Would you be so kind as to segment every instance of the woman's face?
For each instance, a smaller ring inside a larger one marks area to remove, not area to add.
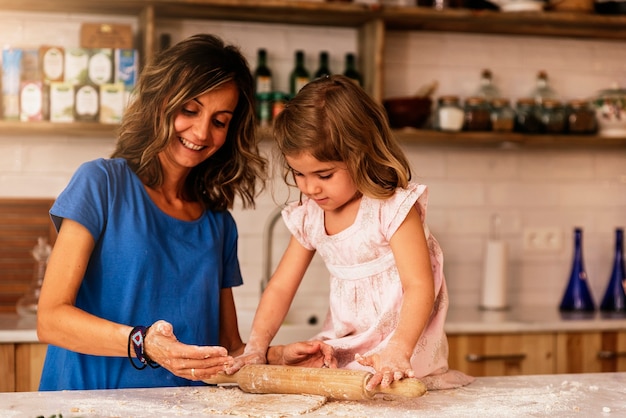
[[[225,142],[230,123],[238,101],[239,92],[235,82],[229,82],[214,90],[191,100],[184,104],[174,119],[174,129],[176,137],[171,140],[165,152],[165,157],[172,163],[182,167],[191,168],[196,166],[217,152]]]

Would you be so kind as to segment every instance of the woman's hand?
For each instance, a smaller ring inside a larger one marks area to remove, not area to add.
[[[363,356],[356,354],[355,359],[358,363],[364,366],[368,366],[374,368],[375,372],[366,384],[366,389],[370,391],[374,389],[378,384],[385,388],[390,386],[395,381],[400,380],[406,377],[416,377],[410,363],[408,356],[401,355],[402,351],[397,348],[394,344],[390,343],[387,347],[380,352],[369,356]]]
[[[184,344],[178,341],[174,334],[172,325],[165,321],[156,321],[149,329],[144,340],[144,347],[149,358],[175,375],[191,380],[200,380],[211,377],[219,372],[223,371],[233,363],[233,359],[224,347],[216,346],[200,346]]]

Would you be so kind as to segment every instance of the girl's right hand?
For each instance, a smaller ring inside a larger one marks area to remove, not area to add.
[[[225,372],[229,375],[233,374],[241,369],[244,365],[253,364],[267,364],[267,359],[266,355],[267,351],[267,347],[257,347],[249,343],[245,347],[243,354],[237,357],[235,357],[233,363],[229,367],[225,368]]]
[[[145,338],[144,347],[149,358],[175,375],[191,380],[202,380],[213,376],[229,367],[233,364],[233,358],[229,356],[226,348],[218,346],[201,346],[184,344],[178,341],[174,334],[172,325],[165,321],[159,320],[150,327]]]

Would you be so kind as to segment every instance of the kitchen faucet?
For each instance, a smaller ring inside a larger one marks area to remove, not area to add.
[[[264,227],[263,238],[264,245],[263,246],[263,276],[261,280],[261,294],[263,293],[269,282],[272,272],[272,252],[274,228],[275,228],[276,224],[281,218],[281,212],[283,207],[279,206],[272,211]]]

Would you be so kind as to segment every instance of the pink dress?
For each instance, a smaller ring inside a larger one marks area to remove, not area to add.
[[[384,200],[362,197],[354,224],[337,234],[329,236],[325,231],[323,210],[314,202],[304,197],[301,205],[297,202],[288,205],[283,211],[283,218],[288,228],[294,236],[305,248],[318,251],[330,273],[330,296],[329,311],[321,332],[314,338],[323,340],[334,347],[339,368],[373,370],[368,367],[362,366],[354,360],[355,354],[368,355],[378,352],[387,344],[398,324],[403,294],[401,283],[389,242],[414,205],[422,220],[429,247],[436,294],[435,304],[430,319],[413,352],[411,363],[417,377],[421,378],[430,390],[458,387],[470,383],[474,378],[448,368],[448,345],[444,327],[448,306],[448,295],[443,270],[443,255],[439,245],[425,224],[427,201],[427,186],[411,182],[406,189],[398,189],[391,198]]]

